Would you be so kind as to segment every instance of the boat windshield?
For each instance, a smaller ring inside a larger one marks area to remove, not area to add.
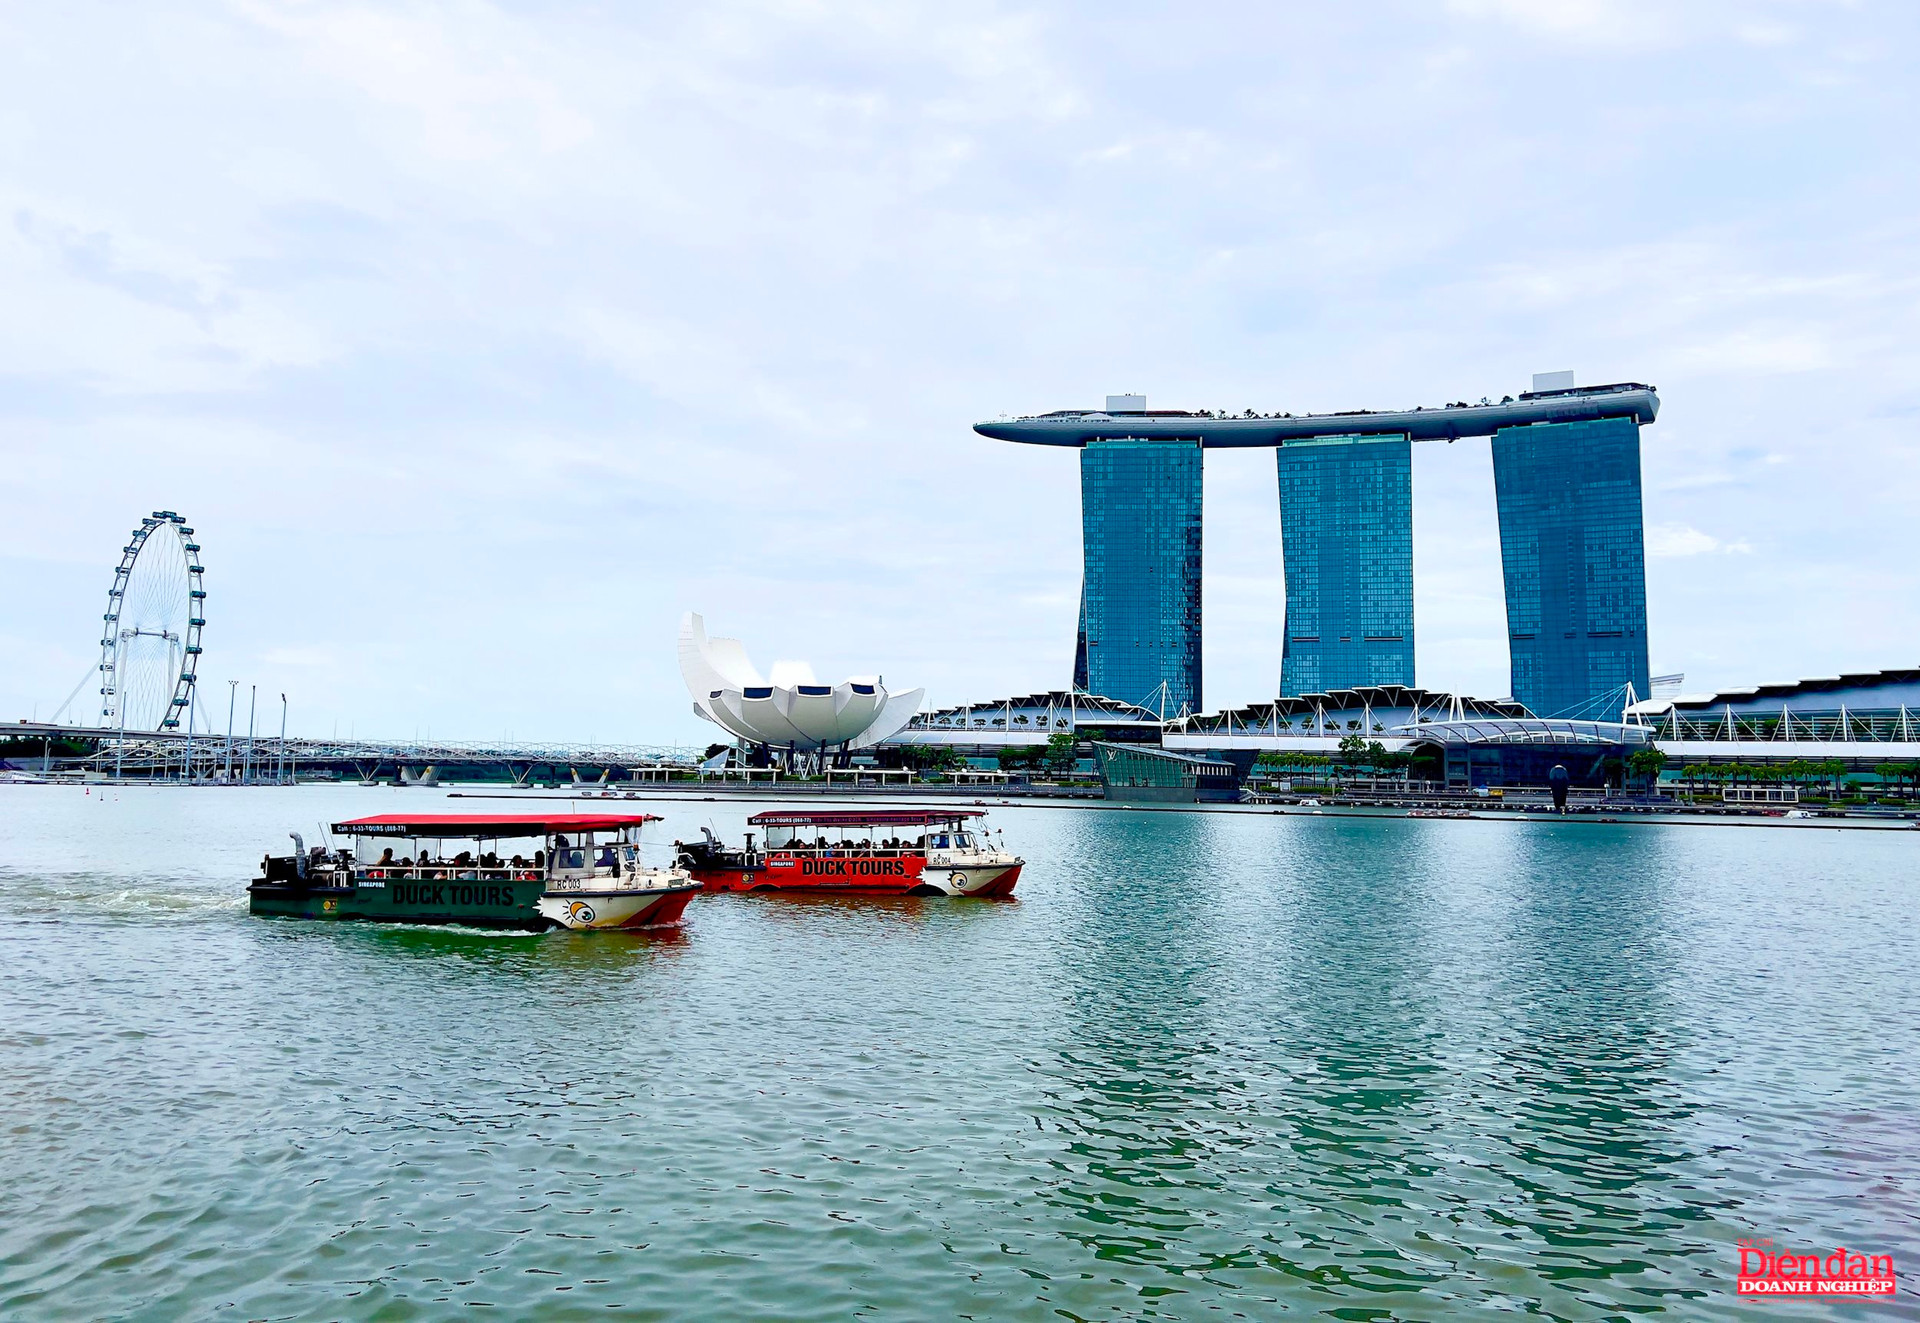
[[[597,870],[625,871],[642,867],[640,828],[629,827],[616,830],[559,832],[545,838],[441,837],[356,837],[347,858],[360,871],[373,878],[487,878],[495,876],[530,879],[544,872],[588,873]]]
[[[869,828],[816,828],[811,836],[805,827],[768,827],[764,847],[770,851],[793,852],[819,851],[882,854],[910,853],[925,848],[946,848],[936,843],[952,839],[949,835],[927,836],[903,836]]]

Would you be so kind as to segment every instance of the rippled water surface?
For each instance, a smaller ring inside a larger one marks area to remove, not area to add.
[[[507,936],[249,919],[241,892],[261,853],[326,819],[435,804],[426,790],[0,790],[0,1247],[0,1317],[438,1318],[493,1307],[496,1318],[1454,1319],[1500,1310],[1560,1318],[1908,1316],[1920,1257],[1920,840],[1894,833],[1005,808],[992,817],[1030,862],[1015,903],[699,897],[676,936]],[[1738,1303],[1731,1292],[1738,1237],[1893,1254],[1904,1279],[1895,1304]],[[739,833],[746,806],[659,804],[670,834]]]

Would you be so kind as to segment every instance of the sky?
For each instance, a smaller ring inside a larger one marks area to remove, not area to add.
[[[1080,570],[1078,468],[1071,453],[981,439],[972,422],[1146,392],[1153,407],[1323,411],[1501,397],[1546,369],[1656,385],[1663,411],[1642,436],[1652,664],[1697,690],[1920,662],[1914,587],[1920,460],[1920,8],[1901,0],[1451,0],[1221,5],[864,3],[94,3],[0,4],[0,501],[0,716],[46,718],[98,662],[98,623],[126,532],[155,508],[184,513],[206,551],[206,698],[252,687],[301,734],[702,744],[719,733],[693,716],[675,661],[679,617],[692,609],[760,660],[806,658],[823,680],[874,672],[941,705],[1067,685]],[[1490,458],[1487,440],[1415,446],[1417,681],[1503,697],[1508,673]],[[1277,692],[1283,600],[1274,457],[1255,450],[1206,457],[1205,706],[1253,703]]]

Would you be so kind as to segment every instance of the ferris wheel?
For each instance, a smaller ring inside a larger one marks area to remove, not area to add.
[[[101,726],[133,730],[173,730],[191,717],[205,606],[201,549],[181,515],[171,511],[157,511],[142,520],[125,545],[108,597],[100,664]]]

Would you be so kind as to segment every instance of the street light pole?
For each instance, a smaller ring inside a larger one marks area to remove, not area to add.
[[[283,710],[279,744],[276,766],[276,783],[284,785],[286,760],[285,747],[287,716],[287,696],[283,691],[282,698]]]
[[[228,784],[232,784],[233,743],[235,703],[237,699],[237,680],[230,680],[230,700],[229,721],[226,740],[224,781]]]
[[[116,757],[115,778],[117,782],[121,777],[123,764],[126,716],[125,695],[122,691],[120,672],[116,669],[115,673],[116,703],[118,710],[118,736],[116,742]]]

